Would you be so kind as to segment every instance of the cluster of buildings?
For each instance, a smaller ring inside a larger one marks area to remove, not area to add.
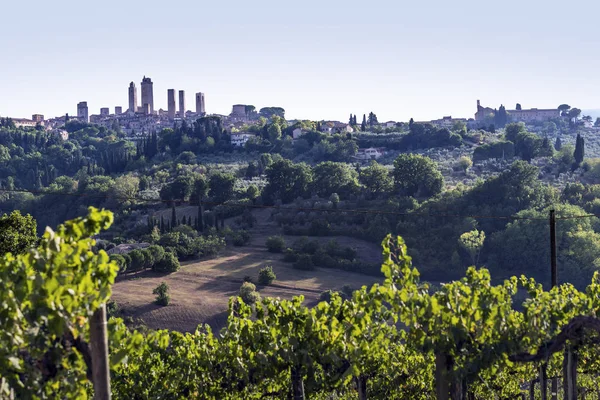
[[[201,92],[195,93],[195,111],[186,110],[186,94],[184,90],[178,90],[178,108],[176,101],[176,89],[167,89],[167,111],[161,109],[155,110],[153,82],[150,77],[144,76],[141,82],[140,103],[138,99],[138,90],[134,82],[130,83],[128,89],[128,108],[124,111],[121,106],[116,106],[112,115],[108,107],[99,108],[101,113],[90,115],[88,103],[84,101],[77,104],[77,111],[76,118],[83,122],[89,122],[113,128],[116,124],[129,135],[142,134],[159,130],[166,127],[172,127],[175,121],[201,117],[206,115],[205,94]],[[56,121],[60,123],[61,118]]]
[[[112,128],[118,127],[133,139],[142,135],[171,127],[178,122],[186,120],[190,123],[199,117],[206,115],[205,94],[201,92],[195,93],[195,111],[186,110],[186,94],[184,90],[167,89],[167,110],[155,110],[153,83],[151,78],[144,76],[140,84],[141,92],[139,98],[137,85],[132,81],[128,88],[128,107],[125,111],[121,106],[114,107],[114,113],[107,107],[99,108],[99,114],[90,115],[88,103],[84,101],[77,103],[77,116],[66,116],[46,120],[42,114],[34,114],[31,119],[12,118],[16,126],[27,127],[43,126],[47,129],[54,129],[63,125],[67,119],[77,119],[83,122],[90,122]],[[479,128],[493,120],[498,111],[489,107],[483,107],[477,99],[477,110],[473,118],[455,118],[448,116],[434,120],[420,122],[428,123],[444,128],[450,128],[458,122],[464,123],[470,128]],[[502,112],[506,111],[508,122],[523,122],[527,123],[542,122],[561,117],[559,109],[523,109],[518,105],[515,110],[505,110],[501,107]],[[223,118],[225,126],[240,128],[252,121],[257,114],[254,105],[234,104],[229,115],[214,115]],[[331,134],[340,133],[351,133],[355,130],[350,124],[337,121],[321,121],[318,128],[322,132]],[[373,148],[360,150],[357,158],[361,160],[377,159],[384,154],[384,149]],[[231,141],[234,146],[243,146],[255,135],[243,132],[231,134]],[[382,129],[393,128],[399,125],[394,120],[378,124]],[[293,133],[293,140],[299,139],[304,132],[297,128]]]

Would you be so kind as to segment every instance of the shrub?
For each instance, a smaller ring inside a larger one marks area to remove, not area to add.
[[[153,259],[153,265],[155,265],[160,262],[163,258],[165,254],[165,251],[163,247],[158,245],[150,245],[146,250],[152,255]]]
[[[293,264],[293,268],[300,270],[314,270],[315,267],[310,255],[306,254],[301,254],[298,258],[298,260]]]
[[[310,232],[310,236],[326,236],[330,234],[331,232],[331,227],[328,221],[327,221],[323,219],[318,219],[313,221],[312,220],[309,231]]]
[[[253,278],[251,276],[247,275],[245,275],[243,279],[243,282],[248,282],[252,283],[253,282]]]
[[[243,246],[249,243],[250,239],[250,233],[244,230],[239,230],[241,231],[235,232],[232,235],[232,241],[235,247],[236,246]]]
[[[266,244],[267,247],[269,252],[276,253],[281,253],[285,248],[285,241],[283,237],[279,236],[272,236],[267,239]]]
[[[125,253],[126,254],[121,254],[125,261],[125,270],[129,269],[131,265],[132,260],[131,259],[130,255]]]
[[[284,256],[283,261],[286,262],[296,262],[298,259],[298,253],[294,250],[290,248],[287,248],[284,252]]]
[[[178,260],[176,255],[172,252],[164,252],[163,250],[164,254],[161,260],[153,266],[153,271],[158,272],[164,273],[168,273],[175,272],[179,270],[180,266],[179,260]]]
[[[129,256],[131,260],[130,269],[132,271],[138,271],[144,268],[146,260],[146,258],[144,254],[141,250],[137,249],[135,249],[128,253]]]
[[[319,301],[323,301],[328,302],[332,299],[331,298],[336,292],[331,290],[327,290],[320,293],[319,297]]]
[[[260,301],[260,294],[256,290],[256,286],[252,283],[248,282],[244,282],[240,288],[239,295],[246,304],[251,305],[255,304],[256,302]]]
[[[170,301],[170,297],[168,293],[169,291],[169,286],[164,282],[163,282],[153,290],[153,294],[157,295],[156,296],[156,303],[159,305],[163,306],[167,306],[168,305]]]
[[[258,280],[259,284],[264,285],[269,285],[276,279],[276,275],[273,271],[272,265],[268,265],[259,270]]]
[[[154,265],[155,261],[154,257],[151,251],[146,248],[141,250],[142,253],[144,257],[144,264],[143,268],[146,269],[146,268],[150,268]]]

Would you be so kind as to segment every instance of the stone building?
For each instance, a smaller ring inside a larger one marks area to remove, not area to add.
[[[129,86],[128,96],[129,100],[129,108],[128,110],[133,113],[138,112],[137,89],[135,85],[132,81]]]
[[[38,114],[33,114],[32,117],[32,121],[35,121],[37,123],[43,123],[44,119],[44,115]]]
[[[77,117],[84,122],[89,122],[89,116],[87,102],[79,102],[77,106]]]
[[[181,119],[185,118],[185,113],[186,109],[185,104],[185,91],[181,90],[179,92],[179,115]]]
[[[175,89],[168,89],[168,118],[173,119],[175,118],[176,110]]]
[[[141,85],[141,104],[145,112],[148,108],[150,114],[154,114],[153,90],[153,83],[149,77],[144,76]],[[148,107],[145,106],[148,105]]]
[[[122,113],[122,107],[120,106],[115,106],[115,115],[121,115]]]
[[[510,122],[542,122],[561,117],[559,109],[543,109],[531,108],[533,109],[506,110],[507,115]],[[482,122],[489,118],[495,116],[496,110],[489,107],[482,107],[479,100],[477,100],[477,111],[475,114],[475,120],[478,122]]]
[[[196,94],[196,113],[198,116],[202,116],[206,113],[205,108],[205,98],[204,93],[200,92]]]
[[[100,115],[104,117],[109,116],[110,114],[110,109],[108,107],[104,107],[100,109]]]

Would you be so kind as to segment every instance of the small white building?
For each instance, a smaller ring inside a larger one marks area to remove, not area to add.
[[[255,135],[254,134],[246,133],[232,133],[231,136],[231,144],[235,146],[243,147],[250,138],[255,137]]]
[[[385,153],[385,148],[361,148],[363,149],[358,149],[358,151],[356,157],[357,159],[365,161],[370,160],[374,160],[378,159],[384,155]]]
[[[301,128],[297,128],[292,131],[292,138],[295,140],[299,139],[304,133],[304,132]]]

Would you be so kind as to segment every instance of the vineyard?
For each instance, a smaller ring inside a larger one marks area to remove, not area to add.
[[[473,399],[556,398],[573,399],[598,397],[600,310],[600,280],[597,274],[583,293],[567,283],[545,292],[541,284],[525,277],[513,277],[500,285],[492,286],[488,270],[470,268],[462,279],[434,288],[420,282],[418,270],[413,267],[402,239],[387,237],[383,244],[385,281],[356,291],[350,299],[334,293],[329,301],[312,308],[304,307],[302,296],[289,300],[266,298],[251,307],[238,298],[231,298],[226,326],[218,335],[205,326],[188,335],[173,331],[132,331],[120,319],[110,319],[108,326],[112,396],[118,399],[288,399]],[[112,224],[112,213],[91,208],[88,216],[67,222],[55,231],[47,229],[38,247],[20,255],[7,254],[0,259],[0,305],[0,392],[2,398],[90,398],[95,394],[91,379],[94,366],[90,356],[90,319],[99,306],[109,300],[118,268],[103,251],[93,253],[94,236]]]

